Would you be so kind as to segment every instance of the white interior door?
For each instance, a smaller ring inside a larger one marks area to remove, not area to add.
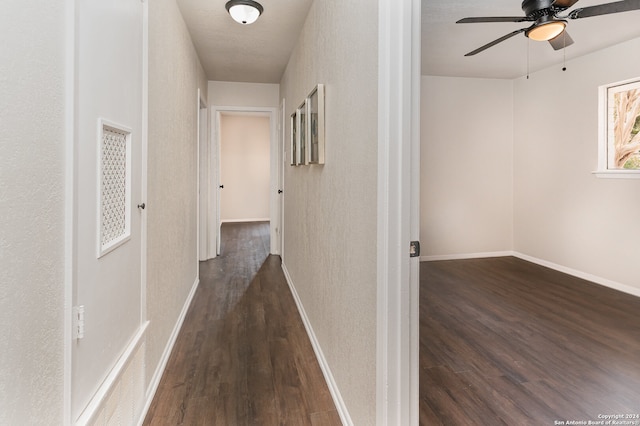
[[[76,3],[77,10],[75,90],[77,102],[75,107],[76,145],[74,194],[75,205],[73,306],[76,316],[83,314],[83,321],[75,326],[84,332],[74,337],[71,352],[71,419],[75,422],[89,404],[140,328],[142,321],[142,232],[144,216],[142,193],[143,90],[144,20],[144,4],[138,0],[89,0]]]

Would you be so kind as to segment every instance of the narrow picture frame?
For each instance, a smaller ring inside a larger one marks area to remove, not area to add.
[[[325,161],[325,90],[323,84],[317,84],[315,88],[312,90],[307,99],[308,109],[308,146],[307,150],[308,162],[310,164],[324,165]]]
[[[308,151],[307,147],[309,138],[308,117],[308,103],[306,98],[303,103],[297,108],[297,123],[298,157],[297,165],[308,165]]]
[[[298,131],[299,128],[298,123],[298,115],[297,109],[290,115],[290,130],[291,134],[290,149],[290,166],[298,166],[298,161],[299,150],[298,148],[299,144]]]

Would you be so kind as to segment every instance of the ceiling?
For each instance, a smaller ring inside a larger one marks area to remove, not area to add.
[[[520,34],[471,57],[463,57],[466,53],[520,28],[528,27],[531,23],[489,23],[455,24],[461,18],[479,16],[524,16],[520,0],[422,0],[422,75],[428,75],[514,79],[527,74],[527,61],[531,72],[556,65],[562,69],[565,53],[567,60],[631,39],[640,37],[640,11],[635,11],[573,20],[569,20],[567,27],[568,32],[575,43],[563,50],[556,51],[546,42],[533,41]],[[610,0],[581,0],[563,15],[577,8],[612,2]]]
[[[265,10],[257,21],[250,25],[241,25],[232,20],[225,8],[226,0],[176,0],[188,28],[202,65],[209,80],[224,81],[266,83],[279,83],[291,53],[294,47],[313,0],[258,0]]]
[[[568,31],[575,43],[564,50],[554,51],[547,42],[534,42],[520,34],[472,57],[464,57],[464,54],[510,32],[528,26],[528,23],[498,23],[454,24],[460,18],[478,16],[523,16],[519,0],[422,0],[422,75],[428,75],[514,79],[534,71],[556,65],[561,69],[565,55],[567,60],[640,36],[640,11],[601,16],[568,21]],[[203,66],[209,80],[266,83],[279,83],[289,57],[294,47],[313,0],[259,0],[265,11],[255,24],[244,26],[232,21],[225,8],[226,0],[177,0]],[[608,0],[581,0],[571,9],[611,2]]]

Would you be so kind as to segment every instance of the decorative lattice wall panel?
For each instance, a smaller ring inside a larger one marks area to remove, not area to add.
[[[114,249],[129,239],[130,235],[131,203],[131,145],[131,133],[128,129],[100,120],[99,129],[99,205],[98,214],[99,218],[98,253],[99,257]]]

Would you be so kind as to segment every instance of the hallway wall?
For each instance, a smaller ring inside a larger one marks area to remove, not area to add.
[[[197,279],[197,193],[197,91],[198,87],[206,100],[207,81],[194,48],[188,31],[176,3],[174,0],[149,3],[149,136],[148,161],[148,203],[147,316],[150,321],[147,335],[146,384],[152,379],[165,350],[188,295]]]
[[[3,41],[0,47],[0,153],[0,300],[0,425],[24,425],[63,424],[64,366],[65,213],[66,85],[65,33],[66,27],[65,5],[47,0],[38,0],[30,2],[5,2],[0,15]]]
[[[290,139],[289,116],[319,82],[325,84],[326,98],[326,164],[322,166],[285,166],[284,231],[284,262],[353,423],[359,425],[376,424],[376,406],[377,230],[378,52],[378,10],[376,2],[327,0],[313,3],[305,24],[281,82],[281,96],[286,102],[286,141]],[[290,155],[288,151],[285,163],[289,165]]]
[[[279,104],[279,96],[280,84],[253,83],[210,81],[208,83],[208,93],[209,105],[230,107],[260,107],[277,108]]]

